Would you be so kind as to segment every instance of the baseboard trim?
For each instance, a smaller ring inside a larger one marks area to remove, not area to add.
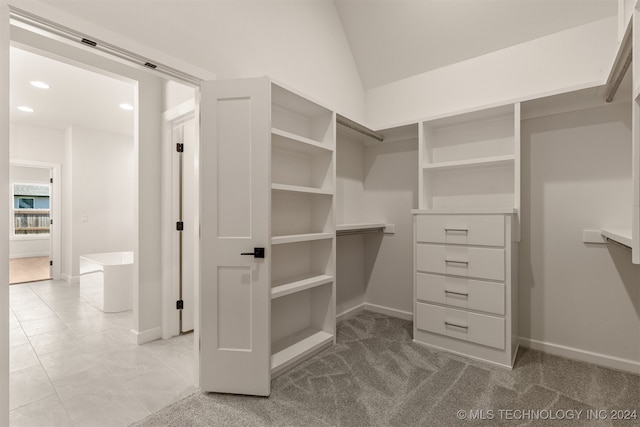
[[[10,255],[10,259],[16,259],[29,258],[50,256],[49,252],[36,252],[32,253],[14,254]]]
[[[413,319],[413,314],[410,312],[408,312],[378,305],[367,303],[361,303],[361,304],[346,310],[336,316],[336,323],[349,318],[353,317],[365,311],[369,311],[377,313],[384,314],[388,316],[402,319],[412,321]]]
[[[571,359],[594,364],[618,370],[629,372],[636,374],[640,374],[640,362],[583,350],[546,342],[520,337],[519,340],[521,346],[544,352],[553,355],[564,357]]]
[[[368,303],[364,303],[364,310],[378,313],[387,315],[393,317],[399,318],[404,320],[413,321],[413,313],[395,309],[378,305]]]
[[[162,327],[156,327],[142,331],[137,331],[132,329],[131,332],[134,336],[135,340],[138,345],[153,341],[162,338]]]
[[[341,313],[336,316],[336,323],[341,321],[355,316],[359,314],[365,310],[365,305],[366,304],[362,303]]]
[[[62,278],[66,283],[73,284],[79,284],[80,282],[80,277],[78,276],[71,276],[67,274],[62,274]]]

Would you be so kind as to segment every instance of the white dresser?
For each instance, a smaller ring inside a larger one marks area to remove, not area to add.
[[[485,210],[452,211],[414,210],[414,341],[469,357],[512,368],[518,347],[517,330],[517,251],[515,214],[513,210],[500,210],[490,211]]]

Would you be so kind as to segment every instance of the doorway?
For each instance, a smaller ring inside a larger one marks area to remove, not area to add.
[[[57,245],[58,236],[53,231],[53,224],[52,211],[54,195],[52,191],[53,177],[53,169],[46,166],[30,166],[25,163],[19,163],[12,161],[10,168],[10,192],[12,200],[10,212],[10,238],[9,245],[10,267],[9,283],[13,285],[53,279],[53,265],[59,261],[53,257],[53,247]]]

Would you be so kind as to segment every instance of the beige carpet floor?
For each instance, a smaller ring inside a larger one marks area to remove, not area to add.
[[[50,267],[49,263],[50,259],[47,255],[43,257],[20,258],[10,259],[10,284],[15,284],[38,281],[47,280],[51,279],[50,271]]]
[[[431,349],[411,341],[412,323],[378,314],[366,312],[338,324],[337,345],[327,349],[273,380],[271,397],[265,398],[198,392],[151,415],[134,426],[140,427],[253,426],[355,427],[424,426],[444,427],[457,426],[577,426],[640,426],[640,376],[554,356],[528,349],[521,349],[514,370],[509,370]],[[628,419],[616,420],[611,417],[626,415]]]

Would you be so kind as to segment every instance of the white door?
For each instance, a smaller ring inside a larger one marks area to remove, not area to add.
[[[200,278],[200,387],[205,391],[268,396],[270,392],[270,254],[268,250],[264,259],[240,254],[254,252],[254,248],[268,248],[270,217],[270,85],[266,78],[205,82],[201,85],[200,192],[201,207]]]

